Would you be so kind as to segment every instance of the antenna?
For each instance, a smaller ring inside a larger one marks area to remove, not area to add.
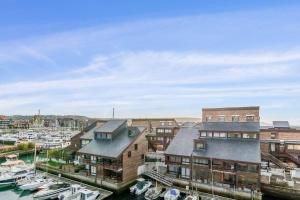
[[[113,108],[113,113],[112,117],[114,120],[115,116],[115,108]]]

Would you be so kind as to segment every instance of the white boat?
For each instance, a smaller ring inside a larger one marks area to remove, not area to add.
[[[140,195],[145,192],[147,191],[147,189],[153,184],[149,181],[147,181],[143,178],[139,178],[138,180],[137,178],[137,182],[134,186],[130,187],[130,192],[136,194],[136,195]]]
[[[23,166],[15,166],[9,169],[3,169],[2,167],[0,174],[0,186],[5,186],[9,185],[14,184],[19,180],[25,179],[26,177],[30,177],[34,175],[35,174],[34,169],[30,166],[25,165]]]
[[[36,190],[40,187],[50,182],[51,180],[44,178],[37,177],[33,179],[27,179],[28,181],[26,183],[22,184],[23,183],[18,184],[20,189],[23,190],[28,190],[32,191]]]
[[[180,191],[177,189],[169,189],[164,196],[164,200],[177,200],[180,196]]]
[[[94,200],[98,197],[100,193],[97,191],[92,191],[84,188],[79,185],[76,184],[71,186],[70,190],[64,192],[60,194],[59,193],[58,199],[61,200]]]
[[[58,183],[54,183],[49,186],[45,189],[41,190],[33,195],[33,198],[36,199],[41,200],[52,199],[56,199],[60,193],[64,192],[70,189],[70,184],[60,182]]]
[[[162,188],[158,187],[151,187],[153,188],[149,188],[145,194],[145,196],[144,196],[146,200],[154,200],[159,198],[162,191]]]
[[[9,168],[17,166],[24,166],[25,164],[26,163],[22,160],[19,160],[17,155],[15,154],[9,154],[11,155],[7,155],[6,158],[5,156],[6,160],[3,164],[2,162],[1,167],[4,168]]]
[[[196,195],[189,195],[185,197],[184,200],[199,200],[199,197]]]

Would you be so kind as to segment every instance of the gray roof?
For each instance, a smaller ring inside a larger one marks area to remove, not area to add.
[[[108,157],[117,158],[140,134],[142,129],[139,127],[131,127],[125,129],[114,137],[112,140],[94,140],[80,149],[78,152],[80,153],[84,153],[101,156],[106,157]],[[131,137],[127,134],[129,129],[137,131],[137,133],[135,136],[131,136]]]
[[[259,122],[201,122],[203,123],[199,123],[196,127],[200,129],[200,130],[213,131],[222,131],[227,132],[227,131],[249,132],[259,132],[260,128]]]
[[[273,121],[273,127],[276,128],[290,128],[290,126],[288,121]]]
[[[90,140],[94,139],[94,131],[102,125],[103,124],[96,126],[91,129],[85,133],[79,138],[81,139],[85,139]]]
[[[194,128],[188,127],[190,128],[181,128],[166,150],[166,154],[185,156],[190,156],[192,155],[202,157],[219,159],[240,161],[244,162],[259,163],[261,162],[260,148],[260,144],[259,140],[255,139],[241,140],[243,139],[206,139],[206,143],[207,145],[205,150],[197,152],[193,152],[194,143],[194,139],[199,139],[199,129],[195,127]]]
[[[95,128],[95,132],[104,132],[109,133],[107,132],[111,133],[115,131],[117,129],[122,125],[127,122],[127,120],[123,120],[115,119],[114,120],[110,120],[103,125],[99,127],[96,130]]]

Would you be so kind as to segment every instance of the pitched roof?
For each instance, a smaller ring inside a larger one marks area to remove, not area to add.
[[[190,156],[192,155],[202,157],[220,159],[229,160],[233,160],[246,162],[259,163],[261,162],[260,153],[260,144],[259,140],[255,139],[244,140],[240,139],[215,139],[217,138],[210,139],[206,139],[206,143],[207,145],[205,150],[197,152],[194,152],[194,139],[199,139],[199,128],[195,127],[183,127],[179,131],[166,150],[166,154],[175,155],[186,156]]]
[[[259,122],[201,122],[203,123],[199,123],[196,127],[197,127],[201,130],[210,131],[223,131],[225,132],[230,131],[249,132],[259,132],[260,128]]]
[[[95,128],[95,132],[102,132],[111,133],[115,131],[117,129],[122,125],[127,122],[127,120],[123,120],[115,119],[113,120],[109,120],[108,122],[101,126],[96,129]]]
[[[141,134],[144,129],[142,129],[139,127],[130,127],[125,129],[124,129],[111,140],[94,140],[92,141],[88,144],[83,147],[77,152],[82,153],[83,153],[107,157],[117,158],[135,139]],[[129,130],[136,131],[137,131],[135,135],[133,136],[129,136]]]
[[[290,126],[288,121],[273,121],[273,127],[276,128],[290,128]]]

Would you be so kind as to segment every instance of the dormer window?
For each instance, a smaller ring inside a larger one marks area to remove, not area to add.
[[[200,140],[195,141],[195,145],[194,143],[195,146],[194,147],[195,151],[199,151],[205,149],[205,142]]]

